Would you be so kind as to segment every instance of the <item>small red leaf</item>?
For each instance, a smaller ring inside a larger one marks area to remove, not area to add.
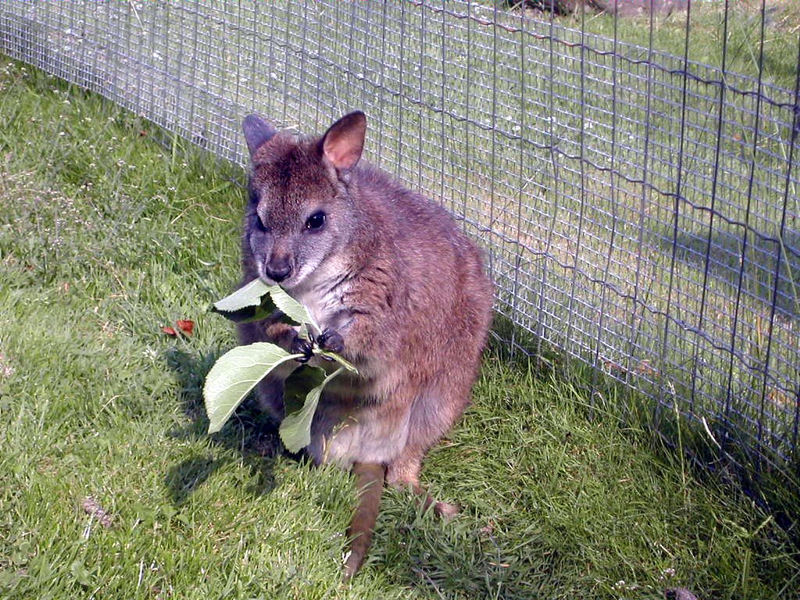
[[[169,326],[162,326],[162,331],[166,334],[170,336],[177,336],[177,332],[176,331],[173,327]]]
[[[191,320],[177,320],[176,324],[181,331],[188,336],[192,335],[195,323]]]

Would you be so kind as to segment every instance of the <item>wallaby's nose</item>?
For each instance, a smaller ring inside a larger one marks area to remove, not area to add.
[[[267,264],[264,269],[266,276],[277,283],[281,282],[288,278],[292,270],[291,266],[287,261],[275,264]]]

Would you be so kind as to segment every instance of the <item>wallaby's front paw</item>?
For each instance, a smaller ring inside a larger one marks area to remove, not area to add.
[[[335,353],[341,353],[344,348],[344,341],[341,335],[336,331],[328,328],[323,331],[317,339],[317,343],[322,350]]]
[[[309,361],[313,354],[313,347],[311,342],[296,335],[291,344],[290,354],[302,354],[303,356],[296,359],[298,362],[305,363]]]

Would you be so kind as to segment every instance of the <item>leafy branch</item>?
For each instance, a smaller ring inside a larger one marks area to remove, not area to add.
[[[342,366],[329,375],[323,368],[291,362],[304,355],[289,353],[273,343],[259,342],[234,348],[220,357],[209,372],[203,390],[205,405],[209,420],[209,433],[215,433],[221,429],[249,392],[264,378],[284,364],[294,365],[292,371],[285,383],[284,400],[286,415],[279,428],[281,439],[290,452],[296,453],[309,444],[311,423],[324,387],[345,370],[358,373],[354,366],[336,353],[322,350],[314,340],[321,330],[307,308],[295,300],[278,286],[267,286],[260,279],[256,279],[214,304],[213,310],[237,322],[249,322],[266,318],[278,310],[285,316],[285,320],[298,326],[298,335],[312,342],[312,354],[337,362]]]

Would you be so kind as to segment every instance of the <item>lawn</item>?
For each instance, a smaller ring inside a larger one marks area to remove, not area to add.
[[[762,458],[772,476],[797,492],[793,463],[797,438],[796,385],[800,372],[796,325],[800,309],[797,195],[792,180],[792,126],[797,59],[797,1],[767,0],[763,65],[760,59],[761,15],[759,0],[693,2],[687,38],[686,14],[620,19],[588,13],[557,19],[528,10],[529,19],[487,0],[464,3],[247,2],[233,3],[0,3],[3,49],[88,87],[222,157],[239,161],[243,147],[238,123],[244,114],[258,111],[281,126],[320,131],[348,110],[364,109],[370,121],[367,157],[452,210],[462,226],[489,250],[489,269],[498,290],[496,310],[523,331],[668,408],[705,420],[707,427],[745,469],[762,471]],[[172,169],[179,165],[179,143],[167,153]],[[80,146],[91,165],[99,147]]]
[[[702,598],[787,598],[800,587],[800,558],[776,523],[745,498],[709,478],[700,479],[675,455],[653,444],[647,432],[595,407],[590,420],[586,397],[558,374],[510,357],[498,343],[488,350],[471,408],[449,438],[432,452],[424,470],[425,483],[442,499],[461,503],[462,515],[446,525],[414,506],[408,493],[387,492],[368,564],[350,585],[341,584],[340,566],[354,494],[349,476],[334,468],[317,468],[280,453],[275,434],[247,407],[217,435],[208,436],[200,389],[213,360],[236,343],[231,325],[206,307],[230,291],[238,278],[239,217],[244,199],[241,172],[175,140],[168,147],[155,141],[165,136],[145,120],[26,66],[3,59],[0,63],[0,298],[0,595],[4,598],[621,598],[661,598],[666,587],[686,586]],[[179,319],[194,320],[192,337],[171,337],[161,330]]]
[[[760,66],[763,82],[793,90],[796,82],[798,63],[797,35],[800,31],[800,5],[794,0],[765,0],[762,5],[762,0],[691,0],[690,11],[678,10],[665,14],[656,13],[652,21],[647,11],[640,15],[615,18],[608,14],[598,14],[588,9],[565,18],[555,20],[561,24],[595,34],[613,38],[615,33],[619,41],[674,54],[682,58],[687,50],[689,60],[719,67],[723,65],[723,47],[725,51],[725,66],[728,71],[758,78]],[[535,18],[550,19],[550,15],[528,9],[527,14]],[[762,36],[762,7],[763,12],[763,61],[759,58]],[[625,0],[617,0],[620,7],[624,6]]]

